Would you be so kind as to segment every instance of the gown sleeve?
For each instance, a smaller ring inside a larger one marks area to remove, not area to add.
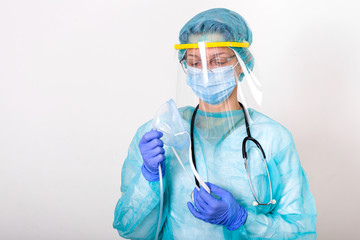
[[[144,128],[147,127],[140,127],[130,145],[127,158],[126,158],[122,168],[121,181],[121,197],[118,201],[115,209],[113,227],[118,230],[119,235],[125,238],[138,239],[153,239],[155,238],[159,212],[160,198],[160,187],[159,182],[148,182],[141,173],[141,168],[143,161],[138,145],[142,135],[146,132]],[[165,206],[163,213],[162,224],[167,214],[166,207]],[[166,193],[166,177],[163,177],[164,190]]]
[[[273,159],[279,173],[281,185],[280,194],[277,205],[269,214],[257,214],[254,209],[248,209],[248,217],[244,226],[247,234],[251,239],[316,239],[316,211],[314,198],[310,192],[307,176],[302,167],[293,141],[290,134],[290,143],[276,154]]]

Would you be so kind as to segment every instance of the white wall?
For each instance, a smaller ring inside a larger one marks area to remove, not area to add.
[[[311,190],[316,200],[318,215],[317,227],[319,239],[354,239],[357,234],[359,191],[360,148],[358,137],[360,133],[359,120],[360,33],[357,1],[305,0],[245,1],[241,0],[215,1],[206,0],[160,1],[39,1],[0,1],[0,235],[0,239],[119,239],[112,225],[114,208],[120,193],[120,170],[129,144],[137,128],[152,117],[159,106],[175,94],[174,54],[173,45],[183,24],[198,12],[215,7],[225,7],[237,11],[245,17],[252,28],[254,36],[253,47],[264,86],[265,97],[262,111],[287,127],[293,134],[302,163],[309,177]]]

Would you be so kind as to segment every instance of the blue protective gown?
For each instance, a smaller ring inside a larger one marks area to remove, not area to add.
[[[202,117],[205,113],[199,110],[195,122],[194,138],[197,170],[204,181],[210,182],[230,191],[239,203],[247,209],[248,216],[244,225],[237,230],[231,231],[222,226],[207,223],[194,217],[188,209],[186,203],[191,200],[190,195],[194,186],[176,159],[172,150],[165,145],[165,150],[164,205],[160,239],[316,239],[316,212],[314,199],[310,191],[307,176],[302,167],[290,132],[277,122],[254,110],[248,109],[252,119],[251,132],[252,136],[259,141],[265,152],[272,183],[273,197],[277,201],[275,205],[259,206],[253,206],[254,197],[250,187],[242,156],[242,141],[247,136],[244,124],[244,114],[242,110],[231,111],[235,127],[230,131],[226,120],[221,125],[221,119],[228,115],[221,113],[206,113],[206,121],[213,117],[216,126],[210,134],[206,129],[206,124],[201,124]],[[142,176],[141,169],[143,161],[138,145],[144,133],[151,130],[151,122],[148,122],[139,128],[130,146],[128,154],[122,169],[122,182],[121,189],[122,195],[116,206],[113,227],[117,229],[120,235],[125,238],[138,239],[154,239],[158,220],[160,198],[159,194],[160,190],[159,182],[149,182]],[[261,161],[249,159],[249,165],[252,181],[260,201],[269,202],[269,189],[266,171]],[[186,128],[189,132],[193,107],[184,107],[179,110]],[[188,162],[188,149],[177,150],[187,169],[191,174],[190,164]]]

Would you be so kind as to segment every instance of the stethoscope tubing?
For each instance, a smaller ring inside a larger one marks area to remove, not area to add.
[[[276,203],[275,199],[272,198],[272,191],[271,180],[269,172],[266,161],[266,156],[264,151],[260,143],[254,138],[251,135],[249,123],[246,114],[244,114],[245,118],[245,124],[247,133],[247,137],[245,137],[242,143],[242,154],[246,171],[248,176],[250,187],[254,196],[255,200],[253,203],[254,206],[261,205],[275,204]],[[246,142],[250,141],[254,143],[260,150],[264,160],[264,163],[268,177],[269,186],[270,192],[270,201],[267,203],[261,203],[257,197],[254,190],[250,176],[250,174],[248,168],[246,146]],[[197,171],[196,166],[195,151],[194,146],[194,127],[196,115],[199,108],[199,105],[197,105],[192,115],[191,122],[190,134],[191,150],[192,162],[194,166],[196,171]],[[195,178],[195,182],[198,188],[200,187],[199,183],[196,177]],[[244,106],[239,102],[240,107],[244,110]]]

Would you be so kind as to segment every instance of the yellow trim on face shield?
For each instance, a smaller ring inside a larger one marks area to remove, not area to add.
[[[249,43],[247,42],[207,42],[206,44],[205,42],[205,47],[242,47],[246,48],[249,47]],[[177,50],[186,49],[196,48],[200,48],[199,47],[197,43],[193,43],[191,44],[177,44],[173,47]]]

